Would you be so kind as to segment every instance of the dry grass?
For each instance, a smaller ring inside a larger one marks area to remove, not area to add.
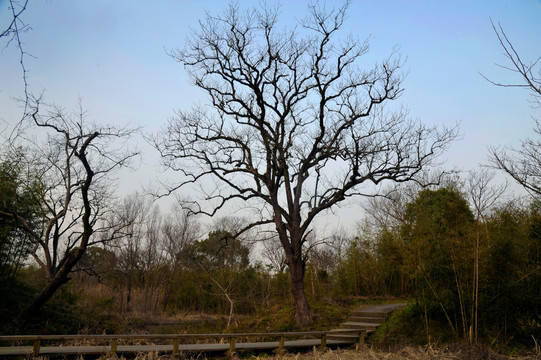
[[[423,347],[413,346],[407,346],[389,351],[376,350],[368,347],[364,347],[357,350],[341,350],[321,352],[315,351],[308,353],[295,354],[273,358],[266,358],[269,360],[273,359],[290,360],[380,360],[462,360],[507,360],[511,359],[534,360],[541,360],[541,354],[537,354],[520,357],[510,357],[498,354],[488,349],[473,346],[456,345],[445,348],[435,348],[428,346]]]
[[[454,345],[443,348],[407,346],[389,351],[378,350],[365,346],[355,350],[334,350],[320,351],[315,349],[309,352],[281,355],[277,355],[269,356],[268,354],[258,355],[251,355],[240,354],[239,358],[253,360],[541,360],[541,353],[537,352],[533,354],[520,356],[507,356],[496,353],[487,348],[477,347],[466,345]],[[141,353],[134,357],[130,355],[129,359],[142,360],[160,360],[171,359],[170,354],[147,353]],[[101,360],[121,360],[126,359],[122,356],[107,355],[99,358]],[[201,355],[194,355],[190,357],[185,358],[201,360],[208,358]],[[207,359],[227,359],[223,356],[215,356]]]

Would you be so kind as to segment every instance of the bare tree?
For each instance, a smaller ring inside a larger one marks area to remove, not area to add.
[[[158,302],[162,277],[157,270],[161,264],[165,261],[164,250],[162,246],[162,217],[159,210],[150,197],[146,197],[138,193],[134,193],[123,200],[119,207],[115,221],[116,226],[125,228],[125,235],[119,238],[114,242],[118,261],[116,265],[119,274],[122,278],[123,289],[121,293],[121,309],[126,309],[129,313],[133,308],[132,303],[133,291],[137,286],[144,291],[144,301],[142,310],[146,312],[152,304],[155,310]]]
[[[329,241],[329,245],[334,249],[335,257],[335,266],[343,261],[346,252],[351,243],[354,236],[345,228],[337,228],[331,235]]]
[[[110,241],[123,232],[123,228],[111,223],[114,173],[137,154],[126,149],[124,141],[132,134],[134,130],[98,126],[87,119],[87,114],[81,107],[77,113],[71,114],[56,106],[45,106],[39,98],[33,102],[29,118],[35,128],[26,128],[28,137],[19,136],[15,142],[23,151],[26,156],[23,161],[24,169],[17,181],[19,187],[32,195],[32,200],[39,208],[39,214],[22,213],[5,203],[0,210],[0,216],[10,218],[16,223],[18,228],[29,236],[33,244],[32,256],[45,273],[45,285],[37,297],[26,311],[27,315],[34,313],[68,280],[70,272],[83,256],[88,247]],[[31,136],[38,133],[39,137]]]
[[[535,137],[522,140],[520,148],[496,147],[490,149],[491,158],[490,161],[495,168],[502,170],[508,174],[529,192],[537,195],[541,195],[541,123],[536,119],[536,124],[534,129]],[[524,88],[531,91],[533,108],[537,108],[541,107],[541,56],[531,61],[526,61],[521,58],[518,52],[500,24],[496,25],[492,22],[492,26],[509,64],[498,66],[504,69],[518,74],[519,82],[515,83],[505,83],[494,81],[482,75],[487,80],[496,86]]]
[[[20,46],[21,42],[19,36],[20,32],[26,31],[29,27],[21,20],[21,16],[26,9],[28,4],[28,0],[23,1],[9,0],[8,3],[8,10],[10,14],[9,19],[7,24],[1,27],[0,38],[6,37],[8,40],[8,42],[13,41],[17,42]]]
[[[21,34],[29,30],[31,28],[22,19],[23,14],[27,8],[28,0],[19,1],[15,0],[8,0],[8,9],[10,16],[8,16],[9,22],[5,25],[0,25],[0,39],[4,38],[7,39],[6,47],[7,46],[14,42],[19,51],[19,61],[22,72],[22,79],[24,84],[25,102],[25,111],[29,100],[28,88],[27,71],[25,66],[24,59],[27,54],[23,46],[23,42],[21,38]]]
[[[263,257],[268,264],[267,264],[274,272],[281,273],[285,271],[287,265],[284,250],[279,241],[276,235],[275,237],[267,239],[267,240],[262,242],[263,249],[261,251]]]
[[[485,170],[475,172],[471,172],[468,177],[466,185],[466,190],[468,194],[470,201],[473,205],[477,222],[484,222],[487,238],[489,235],[488,226],[486,217],[488,212],[500,201],[507,188],[507,184],[495,186],[490,185],[494,178],[494,174]],[[472,288],[472,300],[470,342],[478,342],[478,316],[479,294],[479,280],[480,240],[481,236],[478,225],[476,235],[474,272]]]
[[[501,24],[496,25],[491,21],[492,26],[501,46],[504,51],[504,56],[508,59],[509,65],[496,65],[506,70],[517,73],[520,81],[516,83],[505,83],[494,81],[481,74],[485,79],[496,86],[505,87],[525,88],[531,91],[532,103],[536,106],[541,106],[541,56],[532,61],[526,62],[522,59],[505,32]]]
[[[200,227],[199,223],[195,217],[190,215],[178,202],[172,208],[168,216],[164,217],[162,224],[162,245],[167,266],[165,268],[170,272],[166,278],[163,303],[163,309],[166,310],[172,295],[174,288],[179,288],[184,279],[182,275],[190,260],[193,245],[200,236]]]
[[[528,138],[522,140],[519,148],[503,147],[494,147],[490,149],[490,159],[491,165],[495,168],[503,171],[509,175],[519,184],[530,193],[534,195],[541,195],[541,123],[536,119],[534,131],[535,138]]]
[[[364,208],[367,215],[367,220],[378,229],[384,230],[388,230],[401,225],[403,223],[406,209],[406,204],[414,200],[418,192],[422,188],[417,184],[408,184],[405,186],[399,186],[387,189],[385,197],[377,197],[369,198]]]
[[[195,185],[200,187],[201,197],[192,203],[194,212],[211,216],[235,203],[255,209],[253,221],[246,228],[268,224],[274,224],[287,259],[296,311],[296,321],[301,327],[311,324],[313,317],[304,292],[304,278],[306,255],[303,248],[315,217],[349,198],[359,195],[374,195],[373,188],[384,181],[408,182],[434,160],[456,136],[455,130],[438,131],[408,119],[404,108],[390,113],[382,106],[402,94],[402,61],[395,51],[371,69],[360,69],[361,58],[368,52],[368,44],[353,37],[339,37],[349,2],[338,9],[329,10],[318,4],[308,5],[308,15],[299,28],[279,30],[279,9],[266,7],[242,11],[232,4],[222,16],[207,16],[188,40],[186,47],[170,54],[191,73],[194,84],[209,96],[211,107],[196,107],[191,111],[180,111],[154,140],[155,147],[160,151],[165,166],[182,174],[179,182],[168,187],[168,193]]]

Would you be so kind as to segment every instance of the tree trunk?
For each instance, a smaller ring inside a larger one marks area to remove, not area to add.
[[[30,319],[38,314],[41,308],[54,294],[61,286],[69,281],[68,277],[55,276],[55,277],[49,280],[47,284],[42,290],[39,294],[34,300],[22,313],[22,319]]]
[[[69,256],[63,265],[53,275],[48,278],[46,285],[41,291],[34,301],[22,312],[22,317],[30,319],[32,317],[38,314],[41,308],[54,294],[61,286],[70,280],[69,275],[73,268],[81,258],[86,250],[86,246],[88,239],[86,236],[82,243],[81,247]],[[81,248],[84,244],[85,248]]]
[[[313,323],[314,318],[305,294],[304,283],[304,265],[303,261],[299,259],[300,260],[295,260],[289,261],[289,269],[291,281],[291,290],[295,304],[295,319],[298,325],[302,328],[307,327]]]

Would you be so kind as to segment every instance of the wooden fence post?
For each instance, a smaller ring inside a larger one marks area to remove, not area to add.
[[[279,341],[278,348],[273,351],[275,353],[279,355],[283,355],[286,353],[284,343],[284,337],[282,334],[279,338]]]
[[[366,331],[367,330],[362,330],[359,334],[359,344],[363,344],[365,343]]]
[[[179,354],[179,343],[180,339],[178,338],[174,338],[173,341],[173,352],[172,354],[173,358],[177,358]]]
[[[115,353],[115,355],[117,351],[118,339],[112,339],[111,342],[111,347],[110,351],[111,353]]]
[[[231,337],[229,341],[229,350],[227,354],[228,357],[232,358],[235,356],[236,352],[236,339],[235,337]]]
[[[326,333],[323,333],[321,337],[321,349],[327,348],[326,347],[326,343],[327,337]]]
[[[365,344],[366,330],[362,330],[359,334],[359,337],[358,341],[356,345],[356,351],[358,351],[362,348],[364,348]]]
[[[40,340],[38,339],[34,341],[33,348],[33,356],[36,357],[39,355],[40,345]]]

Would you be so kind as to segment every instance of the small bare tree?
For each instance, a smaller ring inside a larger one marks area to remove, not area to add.
[[[162,217],[159,210],[150,197],[146,197],[138,192],[124,198],[123,202],[118,207],[114,221],[115,226],[125,228],[124,235],[112,244],[116,247],[117,262],[116,267],[121,278],[122,289],[121,294],[121,308],[129,312],[133,310],[132,301],[134,289],[139,288],[143,290],[144,296],[143,311],[150,310],[152,303],[155,310],[157,306],[157,301],[152,301],[159,298],[159,290],[163,277],[156,272],[160,265],[165,261],[161,244],[162,240]]]
[[[195,216],[190,216],[186,210],[182,208],[181,203],[176,203],[171,209],[166,217],[164,217],[161,230],[162,246],[164,253],[166,267],[164,268],[170,273],[166,277],[163,304],[163,309],[166,310],[171,298],[173,292],[175,288],[179,288],[184,279],[183,274],[190,261],[191,250],[195,242],[200,236],[201,231],[199,223]]]
[[[3,202],[0,211],[0,216],[12,219],[20,230],[29,236],[33,244],[32,256],[45,273],[45,285],[37,297],[26,311],[28,315],[34,313],[68,280],[70,272],[83,256],[88,247],[106,242],[119,236],[123,231],[123,227],[111,223],[113,207],[112,201],[114,192],[114,173],[138,153],[126,150],[125,141],[135,130],[99,126],[88,120],[86,112],[81,107],[77,113],[71,114],[56,106],[43,105],[40,98],[33,102],[29,118],[33,127],[25,126],[27,138],[20,134],[12,144],[22,148],[25,156],[21,164],[25,168],[17,180],[17,186],[28,193],[32,194],[32,201],[39,207],[38,214],[21,213],[9,203]]]
[[[301,327],[311,324],[313,316],[305,296],[304,279],[306,259],[305,246],[314,218],[349,198],[359,195],[373,195],[372,186],[387,181],[402,182],[412,180],[439,155],[456,136],[455,130],[438,131],[408,119],[406,110],[387,112],[383,104],[398,98],[402,91],[401,59],[395,52],[369,70],[360,68],[361,59],[368,51],[368,44],[353,37],[338,38],[348,7],[348,3],[338,9],[329,10],[318,4],[308,5],[308,15],[299,28],[279,30],[279,9],[266,7],[242,11],[232,4],[221,17],[208,15],[192,35],[184,49],[175,51],[171,55],[185,67],[192,77],[194,84],[209,96],[210,108],[197,107],[191,112],[181,111],[154,140],[154,145],[160,152],[165,166],[181,174],[179,182],[168,187],[168,193],[197,184],[203,196],[192,204],[194,212],[212,216],[233,202],[255,209],[253,221],[246,228],[273,223],[285,253],[296,310],[296,321]]]
[[[476,219],[478,223],[476,232],[475,259],[472,292],[471,326],[470,337],[470,342],[478,342],[478,317],[479,295],[480,241],[481,237],[479,226],[481,222],[484,224],[487,238],[489,237],[487,218],[488,213],[502,198],[507,188],[507,184],[504,184],[495,186],[491,184],[494,178],[494,174],[485,169],[478,171],[470,172],[466,185],[466,191],[470,201],[473,206]]]
[[[266,240],[262,242],[263,249],[260,251],[263,257],[268,264],[267,264],[272,271],[278,273],[283,273],[287,266],[286,259],[283,247],[282,247],[276,236]]]

